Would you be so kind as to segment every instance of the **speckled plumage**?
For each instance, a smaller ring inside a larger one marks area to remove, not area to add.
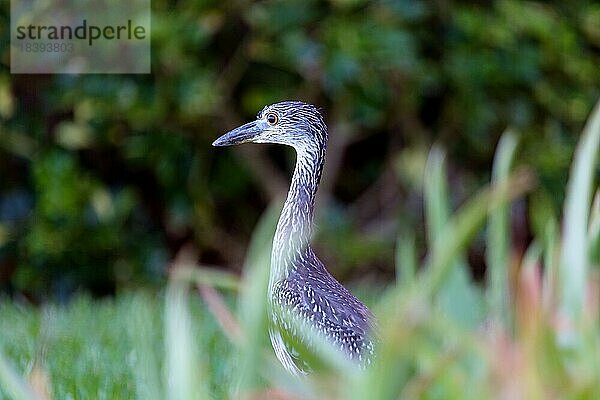
[[[312,105],[300,102],[284,102],[266,106],[257,116],[257,120],[234,130],[215,141],[214,145],[227,145],[245,142],[286,144],[295,148],[297,155],[296,165],[288,194],[279,219],[273,243],[268,294],[272,320],[270,336],[276,355],[285,367],[294,374],[304,374],[308,367],[298,356],[291,342],[301,342],[311,348],[310,338],[296,331],[291,319],[298,316],[315,333],[324,337],[362,367],[370,362],[373,352],[373,343],[370,338],[374,319],[368,308],[355,297],[332,276],[310,247],[315,199],[323,168],[328,135],[327,128],[319,111]],[[273,125],[268,121],[277,121]]]

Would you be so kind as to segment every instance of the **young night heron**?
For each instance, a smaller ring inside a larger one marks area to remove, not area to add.
[[[354,296],[333,277],[314,253],[310,246],[315,197],[322,173],[328,136],[327,128],[319,111],[312,105],[301,102],[289,101],[267,106],[257,115],[257,119],[227,133],[214,141],[213,146],[226,146],[249,142],[258,143],[274,143],[292,146],[296,150],[297,160],[289,191],[280,216],[273,242],[268,295],[273,323],[269,333],[273,347],[278,358],[289,371],[295,374],[305,374],[307,366],[290,343],[301,342],[310,347],[312,341],[290,323],[291,318],[297,317],[307,324],[310,330],[323,337],[344,352],[350,359],[363,366],[369,363],[373,352],[373,344],[370,338],[374,319],[368,308]]]

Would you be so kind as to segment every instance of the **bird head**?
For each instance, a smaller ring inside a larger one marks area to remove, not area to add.
[[[296,101],[287,101],[266,106],[258,114],[256,120],[245,124],[226,133],[213,142],[213,146],[227,146],[250,142],[255,143],[271,143],[288,145],[300,150],[304,148],[317,146],[324,148],[327,141],[327,128],[320,113],[314,105]]]

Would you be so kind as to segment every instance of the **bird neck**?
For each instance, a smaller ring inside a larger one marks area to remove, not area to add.
[[[296,164],[288,194],[279,219],[273,243],[272,266],[272,274],[280,278],[286,276],[294,268],[304,267],[298,261],[306,252],[309,248],[313,222],[315,198],[323,168],[325,152],[324,146],[316,146],[296,149],[297,155]]]

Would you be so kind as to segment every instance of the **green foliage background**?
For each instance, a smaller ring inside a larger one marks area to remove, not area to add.
[[[202,263],[241,267],[250,234],[265,205],[285,192],[294,157],[290,151],[260,146],[218,150],[209,145],[218,135],[247,120],[267,103],[296,98],[322,106],[332,134],[321,195],[318,252],[342,280],[356,275],[389,276],[393,273],[393,246],[400,227],[413,224],[422,237],[421,180],[429,145],[440,141],[448,150],[453,202],[458,203],[489,177],[495,144],[507,125],[522,133],[519,162],[533,167],[541,183],[534,194],[535,205],[558,215],[576,138],[600,91],[600,6],[593,1],[549,2],[491,1],[477,6],[467,2],[381,1],[172,1],[152,1],[152,75],[9,75],[9,41],[0,42],[0,286],[35,296],[65,296],[82,287],[101,294],[123,287],[163,281],[168,261],[184,243],[194,243]],[[0,31],[8,38],[10,4],[5,0],[0,7]],[[525,237],[530,227],[520,226]]]

